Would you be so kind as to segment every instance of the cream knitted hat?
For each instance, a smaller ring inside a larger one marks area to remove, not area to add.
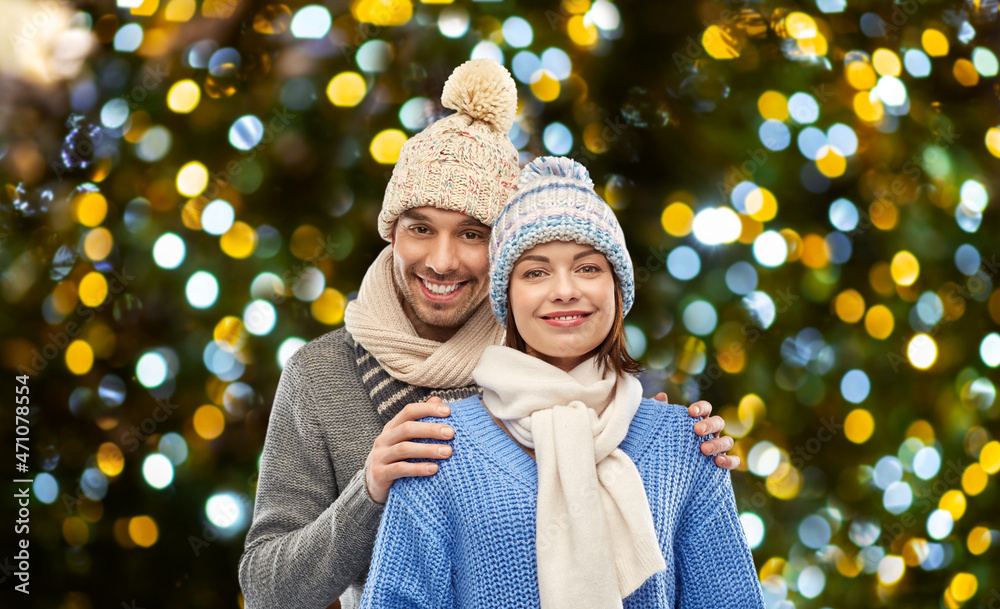
[[[507,70],[494,60],[483,58],[465,62],[456,68],[444,85],[441,104],[457,112],[433,123],[404,144],[386,190],[378,222],[379,234],[389,242],[394,221],[402,212],[415,207],[429,206],[461,212],[491,226],[517,185],[518,153],[508,136],[517,110],[516,84]]]

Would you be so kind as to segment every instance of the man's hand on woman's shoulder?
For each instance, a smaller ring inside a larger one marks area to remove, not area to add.
[[[695,433],[700,436],[710,435],[712,438],[703,442],[701,446],[702,453],[708,456],[716,455],[714,460],[717,466],[730,470],[737,468],[741,462],[739,457],[724,454],[734,447],[734,439],[729,436],[720,436],[726,424],[721,416],[711,416],[712,406],[708,401],[701,400],[688,407],[688,414],[694,418],[705,416],[704,420],[697,422],[694,427]],[[666,402],[668,398],[665,392],[661,392],[654,397],[655,400]]]

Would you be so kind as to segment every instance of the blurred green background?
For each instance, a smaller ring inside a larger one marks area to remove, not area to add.
[[[519,88],[519,111],[511,135],[524,163],[541,154],[569,155],[587,165],[600,194],[618,211],[636,268],[637,302],[627,321],[631,350],[644,365],[647,396],[665,389],[675,404],[707,399],[725,419],[743,464],[733,475],[741,516],[770,607],[1000,607],[996,371],[1000,361],[996,194],[1000,167],[999,18],[996,0],[969,2],[655,2],[592,0],[425,3],[379,0],[315,4],[236,0],[5,0],[0,6],[0,268],[2,359],[10,413],[1,422],[12,480],[30,478],[30,598],[14,592],[17,535],[3,545],[4,607],[242,607],[236,569],[252,511],[258,462],[281,364],[301,344],[338,327],[367,267],[384,245],[375,229],[384,189],[401,143],[446,112],[438,100],[447,75],[468,58],[494,57],[512,71]],[[16,375],[28,375],[28,452],[17,458]],[[3,512],[16,520],[16,499],[7,499]]]

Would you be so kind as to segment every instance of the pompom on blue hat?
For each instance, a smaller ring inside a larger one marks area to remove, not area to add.
[[[635,287],[633,265],[626,247],[622,229],[612,208],[597,195],[587,169],[581,164],[568,157],[538,157],[521,170],[518,188],[493,225],[489,246],[490,270],[490,295],[493,312],[501,324],[506,328],[508,287],[513,266],[523,253],[537,245],[553,241],[569,241],[593,246],[607,257],[620,283],[623,303],[623,314],[627,314],[633,304]]]

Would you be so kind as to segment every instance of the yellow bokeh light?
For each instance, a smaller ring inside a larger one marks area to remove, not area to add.
[[[794,229],[783,229],[778,232],[785,240],[787,248],[787,253],[786,262],[793,262],[797,261],[802,257],[803,245],[802,239]]]
[[[929,544],[925,539],[919,538],[912,538],[904,544],[902,555],[907,566],[916,567],[925,561],[929,555]]]
[[[83,304],[90,307],[96,307],[102,304],[106,298],[108,293],[108,285],[106,279],[101,272],[91,271],[81,279],[78,290],[80,299]]]
[[[786,96],[776,91],[770,90],[762,94],[758,100],[757,106],[762,118],[782,121],[788,120],[789,115]]]
[[[874,420],[870,412],[863,408],[859,408],[850,412],[844,421],[845,436],[852,442],[856,444],[861,444],[865,442],[872,436],[875,426]]]
[[[589,11],[591,7],[591,0],[562,0],[561,7],[566,13],[575,15],[577,14],[582,15]]]
[[[144,0],[139,6],[131,8],[130,11],[132,15],[141,16],[151,16],[155,13],[159,6],[159,0]]]
[[[97,192],[88,192],[78,197],[74,200],[75,214],[79,223],[85,226],[94,227],[100,224],[105,219],[108,209],[107,201],[103,195]]]
[[[255,250],[258,240],[257,234],[255,229],[244,222],[240,221],[236,221],[227,232],[220,237],[220,246],[223,252],[235,259],[244,259],[249,257]]]
[[[919,262],[913,254],[905,250],[899,252],[893,257],[890,268],[891,275],[894,281],[899,285],[910,286],[917,280],[920,270]]]
[[[201,163],[196,161],[192,161],[181,167],[176,177],[176,187],[178,192],[182,195],[189,197],[196,197],[204,191],[208,184],[209,176],[207,168]]]
[[[782,462],[774,472],[767,477],[765,486],[770,494],[778,499],[789,500],[797,496],[801,488],[802,482],[802,478],[798,469],[786,462]]]
[[[975,496],[981,493],[985,488],[989,479],[987,474],[979,463],[976,462],[969,465],[962,474],[962,488],[967,495],[971,496]]]
[[[141,547],[150,547],[155,544],[158,539],[158,527],[153,519],[148,516],[137,516],[129,519],[128,530],[132,542]]]
[[[985,144],[990,153],[996,157],[1000,158],[1000,127],[992,127],[987,132],[985,136]]]
[[[892,202],[880,199],[872,203],[869,207],[869,215],[874,225],[881,230],[890,230],[894,228],[898,221],[898,209]]]
[[[846,158],[838,153],[832,146],[824,146],[825,152],[816,162],[816,166],[820,173],[830,178],[834,178],[842,176],[846,170]]]
[[[858,117],[863,120],[869,122],[876,122],[882,119],[884,112],[884,108],[880,100],[876,99],[873,100],[871,94],[866,91],[860,91],[853,97],[853,108]]]
[[[340,107],[352,107],[357,105],[363,99],[367,92],[367,86],[362,76],[355,72],[343,72],[338,74],[330,81],[326,90],[327,96],[334,105]]]
[[[370,152],[374,160],[381,164],[393,164],[397,162],[399,157],[400,151],[403,145],[407,140],[407,136],[401,131],[397,129],[386,129],[377,134],[373,139],[370,145]]]
[[[739,41],[730,34],[724,29],[716,25],[711,25],[705,31],[702,36],[702,44],[704,48],[710,56],[716,59],[730,59],[738,57],[740,53],[739,45]]]
[[[79,300],[76,285],[71,281],[64,281],[57,284],[52,293],[52,304],[56,311],[64,315],[66,315],[73,311]]]
[[[82,340],[74,340],[67,348],[65,352],[65,359],[67,367],[71,372],[77,375],[83,375],[90,371],[93,365],[94,359],[94,354],[93,350],[87,342]]]
[[[759,235],[763,233],[764,229],[763,223],[756,220],[745,214],[740,213],[739,216],[741,223],[741,232],[738,241],[745,244],[752,244]]]
[[[344,312],[347,302],[346,298],[342,293],[335,289],[331,288],[325,288],[322,294],[310,304],[310,309],[314,318],[327,325],[335,325],[341,323],[344,318]]]
[[[776,216],[778,208],[776,199],[772,192],[768,189],[763,187],[758,187],[748,193],[745,199],[745,205],[751,218],[761,222],[766,222],[771,220]]]
[[[953,74],[957,81],[964,86],[969,87],[976,86],[979,82],[980,76],[973,63],[966,58],[960,58],[955,63],[953,67]]]
[[[929,28],[923,32],[921,39],[921,43],[924,50],[930,57],[938,57],[947,55],[949,51],[949,43],[947,37],[940,30]]]
[[[213,331],[213,339],[218,346],[225,351],[232,353],[242,348],[248,338],[248,334],[241,319],[235,316],[226,316],[217,323]]]
[[[221,410],[217,407],[213,405],[203,405],[196,410],[193,419],[193,425],[196,432],[199,436],[207,440],[215,439],[221,435],[225,427],[225,419]]]
[[[865,303],[864,299],[860,293],[852,289],[848,289],[837,295],[834,304],[835,310],[839,318],[848,323],[856,323],[861,320],[865,312]]]
[[[292,254],[297,258],[305,260],[317,257],[322,253],[322,247],[324,243],[323,235],[319,229],[309,224],[305,224],[298,227],[293,233],[289,241],[289,248]]]
[[[900,75],[902,67],[899,57],[892,51],[884,48],[880,48],[873,53],[872,60],[872,64],[876,72],[881,75],[896,76]]]
[[[194,0],[170,0],[165,10],[165,20],[175,22],[185,22],[190,20],[194,15],[196,11],[196,5]]]
[[[846,66],[845,73],[848,83],[854,88],[862,92],[866,92],[874,87],[877,83],[877,76],[872,66],[868,63],[864,61],[854,61]]]
[[[801,12],[791,12],[785,18],[785,27],[789,36],[796,39],[808,39],[816,37],[818,33],[817,25],[814,19],[808,14]]]
[[[894,328],[894,318],[890,310],[884,305],[879,304],[874,306],[869,309],[865,316],[865,327],[870,336],[880,340],[884,340],[890,336]]]
[[[808,234],[803,239],[803,252],[801,258],[803,264],[810,268],[817,269],[825,267],[829,261],[826,252],[825,241],[823,237],[817,234]]]
[[[905,573],[906,568],[904,560],[901,556],[893,555],[887,555],[881,559],[877,568],[877,574],[880,581],[885,585],[892,585],[898,583],[902,578]]]
[[[86,544],[89,538],[89,528],[86,522],[81,518],[76,516],[72,516],[64,519],[62,529],[63,537],[70,546],[78,547]]]
[[[994,440],[983,446],[979,456],[979,462],[983,470],[988,474],[996,474],[1000,469],[1000,442]]]
[[[970,552],[974,555],[981,555],[990,547],[992,540],[992,536],[989,529],[981,526],[977,526],[972,529],[969,534],[967,540],[967,545]]]
[[[939,509],[947,511],[951,514],[953,520],[957,521],[964,515],[967,505],[966,497],[961,491],[953,489],[946,492],[941,498],[939,502]]]
[[[969,600],[975,595],[978,588],[978,581],[975,575],[968,573],[959,573],[954,576],[949,587],[949,590],[956,601],[961,603]]]
[[[693,211],[687,204],[680,202],[674,202],[667,206],[663,211],[661,215],[661,224],[665,231],[669,234],[676,237],[682,237],[691,233],[694,215]]]
[[[572,41],[579,46],[584,47],[588,47],[594,45],[598,39],[598,30],[596,26],[582,15],[574,15],[567,21],[567,33]]]
[[[113,237],[109,230],[103,227],[98,227],[89,231],[85,237],[83,246],[84,252],[89,259],[95,261],[99,261],[105,259],[110,252],[113,244]]]
[[[167,104],[170,109],[177,113],[189,113],[196,108],[200,100],[200,89],[197,83],[189,79],[176,82],[169,90],[167,94]]]
[[[551,102],[558,98],[561,90],[560,82],[543,70],[542,76],[530,85],[531,91],[540,101],[547,102]]]
[[[925,420],[921,419],[913,422],[908,428],[905,434],[905,438],[915,438],[919,439],[929,446],[935,441],[935,433],[933,427]]]
[[[814,37],[806,39],[797,39],[797,45],[801,52],[806,55],[825,56],[828,51],[828,43],[826,39],[823,35],[819,34]]]
[[[885,296],[894,294],[895,290],[895,284],[892,278],[890,264],[885,262],[880,262],[873,265],[869,272],[869,282],[875,291]]]
[[[123,454],[118,446],[111,442],[104,442],[99,447],[97,453],[97,464],[99,469],[106,475],[111,477],[116,476],[121,473],[124,467],[124,458]]]
[[[369,23],[381,26],[396,26],[405,24],[411,19],[413,12],[413,5],[411,0],[359,0],[351,4],[351,10],[356,20],[361,23]]]
[[[907,355],[909,360],[913,366],[919,369],[927,369],[933,364],[937,357],[937,346],[933,339],[928,334],[916,334],[910,341],[907,347]]]

